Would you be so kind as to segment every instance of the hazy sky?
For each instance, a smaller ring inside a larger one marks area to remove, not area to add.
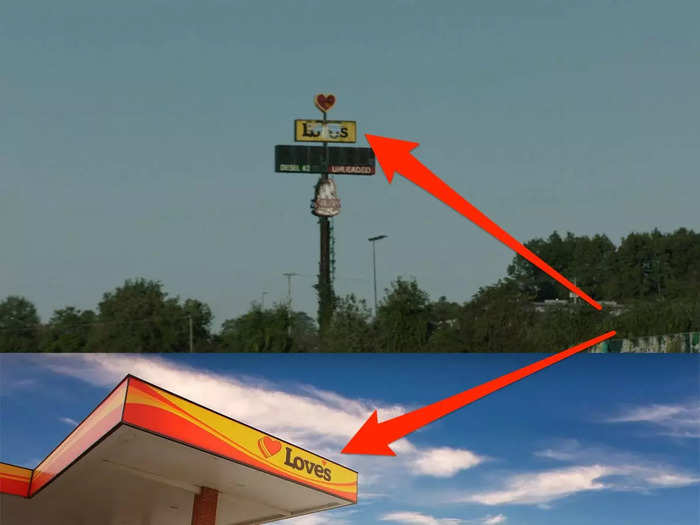
[[[700,139],[700,4],[695,1],[657,1],[559,2],[325,2],[130,0],[114,2],[46,1],[4,1],[0,6],[0,297],[20,293],[35,302],[43,319],[65,304],[94,309],[103,292],[137,276],[162,280],[169,293],[198,298],[212,305],[217,323],[243,312],[267,290],[267,302],[286,297],[285,271],[303,274],[294,281],[295,306],[316,315],[314,284],[318,261],[318,225],[308,210],[316,175],[273,173],[273,145],[292,144],[293,119],[319,116],[311,101],[315,92],[334,92],[338,99],[328,118],[358,120],[358,131],[418,141],[420,160],[522,242],[557,230],[583,234],[606,233],[615,242],[634,230],[700,228],[698,154]],[[489,236],[399,176],[390,187],[381,172],[373,177],[337,176],[343,210],[336,220],[337,290],[371,298],[369,236],[382,233],[390,237],[376,246],[380,291],[397,275],[414,276],[433,298],[445,295],[460,302],[503,275],[513,253]]]
[[[279,523],[291,525],[532,525],[555,524],[580,525],[697,525],[700,514],[698,491],[700,480],[700,409],[697,355],[576,355],[480,400],[393,444],[397,457],[365,457],[338,453],[376,407],[381,421],[434,402],[531,363],[544,356],[531,354],[351,355],[168,355],[163,357],[89,354],[22,356],[0,354],[0,406],[6,425],[0,426],[0,460],[33,468],[86,416],[128,372],[218,411],[359,471],[359,505]]]

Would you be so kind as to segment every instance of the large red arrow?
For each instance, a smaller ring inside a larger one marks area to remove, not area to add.
[[[366,134],[367,141],[374,152],[390,184],[395,172],[399,172],[405,177],[476,224],[536,266],[597,309],[601,310],[602,306],[509,234],[478,209],[461,196],[413,156],[411,152],[419,143]]]
[[[348,454],[395,455],[389,444],[448,414],[511,384],[530,375],[567,358],[615,335],[615,330],[604,334],[500,377],[435,403],[389,420],[379,423],[376,409],[341,452]]]

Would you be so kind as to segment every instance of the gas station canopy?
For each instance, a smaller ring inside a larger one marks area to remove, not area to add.
[[[263,523],[357,503],[357,472],[191,402],[133,376],[127,376],[97,408],[42,462],[33,470],[0,463],[0,521],[4,525],[186,525],[238,525]]]

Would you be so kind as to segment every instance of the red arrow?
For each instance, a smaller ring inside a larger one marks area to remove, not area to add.
[[[367,141],[374,152],[390,184],[396,171],[400,172],[405,177],[486,231],[536,266],[597,309],[601,310],[602,306],[518,241],[455,191],[413,156],[411,152],[419,143],[366,134]]]
[[[611,331],[546,358],[475,387],[435,403],[389,420],[379,423],[376,409],[341,452],[348,454],[395,455],[389,444],[448,414],[511,384],[569,357],[615,335],[615,331]]]

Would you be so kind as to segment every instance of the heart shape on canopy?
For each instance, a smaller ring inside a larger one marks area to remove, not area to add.
[[[258,446],[265,458],[270,457],[278,453],[281,449],[281,443],[278,441],[268,436],[264,436],[258,440]]]

